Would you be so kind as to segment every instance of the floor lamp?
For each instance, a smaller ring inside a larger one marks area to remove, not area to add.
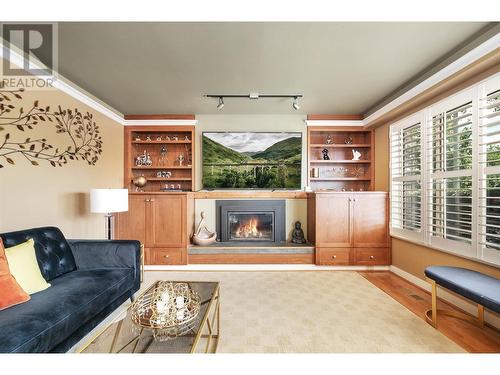
[[[90,194],[90,211],[93,213],[105,213],[107,239],[110,240],[114,238],[114,224],[113,220],[114,218],[113,213],[128,211],[128,189],[91,189]]]

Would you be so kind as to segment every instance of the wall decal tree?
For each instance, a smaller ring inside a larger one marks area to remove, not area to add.
[[[28,110],[15,104],[21,99],[24,89],[8,90],[0,88],[0,168],[4,168],[3,161],[14,166],[15,162],[14,157],[18,155],[24,157],[31,165],[38,166],[40,161],[50,163],[53,167],[62,166],[72,160],[84,160],[90,165],[95,165],[102,151],[102,138],[100,134],[99,127],[93,119],[93,115],[88,112],[84,114],[77,109],[62,109],[59,105],[57,111],[51,111],[50,106],[41,107],[39,100],[35,100]],[[47,131],[53,130],[54,134],[63,134],[67,136],[69,145],[65,149],[55,148],[48,138],[34,138],[30,137],[19,139],[20,132],[28,132],[40,126],[51,126]],[[11,135],[10,129],[16,131],[15,135]]]

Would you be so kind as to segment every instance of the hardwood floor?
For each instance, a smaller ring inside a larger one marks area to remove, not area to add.
[[[500,353],[500,332],[490,327],[486,327],[481,329],[467,322],[455,318],[444,316],[439,316],[438,330],[450,339],[466,350],[473,353]],[[363,271],[358,273],[424,320],[425,311],[431,307],[431,297],[430,293],[418,287],[397,275],[388,271],[374,271],[368,272]],[[438,300],[438,308],[459,310],[458,308],[442,300]]]

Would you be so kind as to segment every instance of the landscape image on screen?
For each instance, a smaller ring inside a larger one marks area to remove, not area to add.
[[[206,132],[202,134],[203,182],[203,187],[210,189],[301,189],[302,133],[224,132]]]

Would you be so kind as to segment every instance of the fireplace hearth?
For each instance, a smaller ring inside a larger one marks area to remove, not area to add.
[[[218,241],[229,243],[283,243],[286,241],[285,226],[285,200],[216,200],[217,218],[217,225]]]

